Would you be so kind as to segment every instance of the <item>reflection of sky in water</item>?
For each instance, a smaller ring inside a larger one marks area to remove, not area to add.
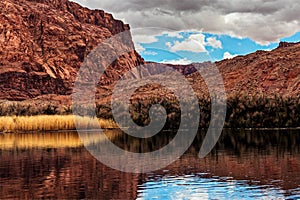
[[[269,185],[250,185],[245,181],[232,180],[231,178],[224,178],[220,177],[210,178],[203,178],[196,176],[190,175],[185,176],[181,176],[177,177],[172,176],[168,176],[160,178],[150,179],[145,183],[139,186],[138,195],[138,200],[147,199],[181,200],[190,199],[200,200],[203,199],[239,199],[237,200],[246,199],[286,199],[285,193],[288,192],[276,187]],[[296,191],[288,191],[290,199],[300,199],[300,190]]]

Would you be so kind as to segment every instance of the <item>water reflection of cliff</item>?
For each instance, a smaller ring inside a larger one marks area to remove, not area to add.
[[[79,198],[122,199],[133,199],[137,197],[138,185],[147,181],[148,174],[141,175],[124,173],[108,168],[94,159],[83,147],[76,133],[51,133],[47,134],[26,134],[0,135],[0,198],[41,198],[41,197],[70,199]],[[206,177],[217,176],[224,176],[239,180],[254,180],[259,182],[254,184],[261,184],[272,183],[284,189],[289,189],[299,187],[300,181],[300,136],[297,131],[288,131],[242,132],[224,131],[222,136],[217,146],[209,156],[201,160],[197,156],[204,133],[199,133],[194,143],[187,153],[180,159],[162,170],[153,174],[181,175],[186,174],[207,173]],[[164,145],[172,138],[172,134],[165,133],[152,140],[142,140],[129,137],[114,131],[106,133],[115,143],[131,151],[150,151],[159,146]],[[97,134],[94,142],[101,143]],[[93,137],[89,134],[89,138],[93,143]]]

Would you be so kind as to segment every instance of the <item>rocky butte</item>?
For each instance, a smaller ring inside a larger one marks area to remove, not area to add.
[[[87,55],[104,40],[122,32],[129,30],[129,26],[121,21],[114,19],[112,15],[101,10],[90,10],[68,0],[1,0],[0,5],[0,99],[16,101],[37,99],[51,100],[69,103],[75,79],[79,69]],[[296,96],[300,94],[300,43],[280,43],[279,47],[271,51],[260,51],[244,56],[240,56],[214,63],[206,63],[183,66],[170,66],[185,75],[198,93],[205,90],[205,84],[193,66],[209,65],[216,64],[220,71],[224,80],[226,90],[228,95],[243,93],[249,95],[254,94]],[[133,50],[121,56],[109,66],[100,84],[99,93],[110,95],[113,84],[126,72],[138,66],[146,63],[137,51]],[[137,78],[164,71],[165,67],[158,63],[148,63],[148,69],[138,73]],[[130,37],[128,43],[133,45]]]

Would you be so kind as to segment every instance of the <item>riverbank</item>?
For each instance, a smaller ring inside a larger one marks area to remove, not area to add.
[[[102,127],[107,128],[113,128],[117,127],[113,121],[114,117],[109,103],[96,103],[95,108],[89,108],[82,105],[65,105],[60,102],[51,102],[33,101],[16,102],[6,101],[0,101],[0,116],[35,116],[33,117],[0,117],[0,132],[6,130],[34,131],[37,130],[45,131],[60,130],[75,130],[74,120],[72,114],[74,109],[84,116],[81,120],[89,130],[92,119],[98,118]],[[300,96],[289,97],[277,96],[251,95],[239,94],[228,97],[226,103],[226,113],[222,113],[222,109],[217,109],[215,115],[226,116],[224,128],[261,129],[287,129],[300,127]],[[189,118],[190,116],[181,116],[181,107],[176,99],[168,99],[156,97],[146,98],[133,98],[130,104],[130,118],[137,124],[141,126],[147,126],[151,121],[149,116],[149,112],[152,105],[159,104],[163,106],[166,110],[167,118],[164,129],[178,129],[182,118]],[[198,106],[190,109],[195,110],[199,106],[200,109],[200,119],[199,124],[194,124],[194,128],[199,125],[200,128],[208,128],[211,120],[211,97],[204,96],[198,98]],[[116,113],[122,117],[129,115],[124,102],[116,102],[118,109]],[[224,106],[224,100],[217,100],[217,97],[212,97],[216,103],[215,107]],[[193,104],[186,99],[181,103],[189,106]]]

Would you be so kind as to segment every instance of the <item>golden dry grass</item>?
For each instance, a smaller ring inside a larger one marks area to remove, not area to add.
[[[101,128],[115,128],[117,127],[113,120],[107,120],[88,117],[84,117],[69,115],[41,115],[37,116],[6,116],[0,117],[0,131],[5,132],[42,131],[47,131],[70,130],[76,130],[75,121],[76,116],[76,121],[80,128],[81,129],[99,129],[99,123]]]

